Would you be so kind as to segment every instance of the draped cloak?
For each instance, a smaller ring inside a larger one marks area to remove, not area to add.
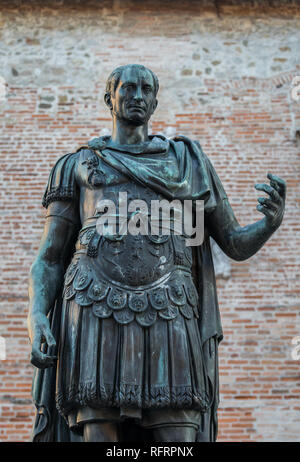
[[[133,146],[109,147],[109,137],[97,138],[89,142],[89,146],[82,147],[74,153],[61,157],[53,168],[50,174],[43,200],[43,204],[46,208],[50,202],[58,200],[67,201],[73,200],[78,191],[75,180],[77,154],[83,149],[89,149],[98,155],[100,163],[108,165],[134,182],[154,190],[169,200],[204,200],[205,218],[227,197],[220,180],[207,156],[203,152],[199,143],[182,136],[169,140],[161,136],[152,136],[149,143]],[[218,346],[223,336],[217,297],[215,276],[209,237],[209,229],[205,227],[204,241],[201,245],[193,247],[193,275],[199,298],[199,315],[198,324],[208,381],[211,389],[212,401],[210,409],[201,415],[201,421],[196,441],[216,441],[218,427],[217,412],[219,396]],[[34,442],[61,441],[82,441],[82,437],[70,430],[65,420],[58,412],[55,405],[56,375],[56,366],[45,369],[35,369],[32,390],[32,394],[36,409],[36,415],[32,437]],[[153,154],[159,163],[160,154],[172,146],[178,166],[179,172],[177,181],[171,181],[159,171],[140,161],[143,155]],[[59,295],[49,313],[50,326],[57,343],[59,342],[62,299],[62,294]],[[57,346],[53,348],[43,344],[42,352],[55,355]]]

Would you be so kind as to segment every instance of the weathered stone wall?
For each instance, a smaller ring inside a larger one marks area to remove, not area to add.
[[[268,170],[287,180],[288,194],[286,215],[282,227],[256,256],[243,263],[232,262],[230,274],[218,279],[219,297],[225,338],[220,348],[221,392],[219,440],[246,441],[300,441],[300,362],[292,359],[292,338],[300,335],[299,190],[300,101],[293,99],[291,93],[293,77],[300,75],[299,45],[300,35],[300,9],[296,2],[146,1],[95,1],[0,1],[0,74],[6,81],[6,94],[0,93],[1,198],[0,231],[1,240],[0,277],[1,293],[0,334],[6,339],[7,359],[0,362],[0,441],[29,441],[33,415],[30,393],[33,368],[29,363],[29,347],[26,328],[28,271],[37,251],[43,225],[41,198],[50,168],[58,157],[73,150],[93,137],[111,130],[110,116],[102,100],[107,76],[116,66],[132,62],[145,64],[156,72],[160,80],[159,105],[151,126],[153,132],[180,133],[199,140],[221,177],[239,221],[243,226],[262,217],[255,209],[258,193],[253,189],[254,183],[265,181]]]

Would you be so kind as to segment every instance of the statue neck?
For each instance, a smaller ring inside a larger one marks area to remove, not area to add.
[[[149,140],[148,133],[148,122],[140,126],[135,126],[131,124],[126,123],[122,120],[115,118],[113,120],[113,129],[111,138],[111,142],[118,145],[139,144]]]

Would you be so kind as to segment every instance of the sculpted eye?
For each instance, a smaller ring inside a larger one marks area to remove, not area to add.
[[[149,86],[145,86],[144,85],[143,90],[148,93],[149,92],[153,89]]]

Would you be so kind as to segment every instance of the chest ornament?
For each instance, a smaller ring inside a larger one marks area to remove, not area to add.
[[[105,173],[99,166],[100,164],[99,159],[95,154],[88,157],[84,162],[83,160],[82,165],[86,165],[87,171],[88,169],[88,178],[87,180],[90,185],[94,187],[100,186],[104,184],[105,182]]]
[[[112,288],[107,298],[107,303],[110,308],[114,310],[119,310],[125,308],[127,299],[127,293],[123,291],[116,288]]]
[[[147,308],[148,306],[147,295],[144,291],[140,293],[131,293],[129,296],[128,305],[131,310],[137,313],[139,313],[144,312]]]

